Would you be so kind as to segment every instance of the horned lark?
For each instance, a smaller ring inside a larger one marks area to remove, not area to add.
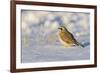
[[[75,45],[79,46],[84,47],[83,45],[78,42],[77,41],[72,34],[72,33],[69,32],[66,28],[67,27],[61,26],[57,29],[60,29],[59,36],[60,41],[63,45],[67,47],[71,47],[71,46]]]

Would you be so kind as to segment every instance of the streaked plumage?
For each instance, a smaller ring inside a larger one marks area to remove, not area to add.
[[[71,33],[63,26],[59,27],[60,30],[59,35],[60,42],[65,46],[70,46],[75,45],[83,47],[83,45],[78,42],[77,41]]]

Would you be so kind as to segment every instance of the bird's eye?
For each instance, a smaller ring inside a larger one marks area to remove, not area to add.
[[[63,30],[63,28],[60,28],[60,30]]]
[[[63,28],[60,29],[63,30]]]
[[[62,30],[61,26],[60,28],[57,28],[61,30]]]

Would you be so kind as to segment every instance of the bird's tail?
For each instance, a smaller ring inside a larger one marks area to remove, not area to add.
[[[83,49],[84,47],[84,45],[78,42],[77,41],[76,45],[81,46]]]
[[[83,49],[84,47],[84,45],[83,44],[79,44],[79,47],[80,45]]]

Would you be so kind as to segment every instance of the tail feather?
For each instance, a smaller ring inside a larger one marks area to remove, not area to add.
[[[80,45],[83,49],[84,47],[84,45],[83,44],[79,44],[79,47]]]
[[[76,45],[81,46],[83,49],[84,47],[84,45],[78,42],[77,41]]]

